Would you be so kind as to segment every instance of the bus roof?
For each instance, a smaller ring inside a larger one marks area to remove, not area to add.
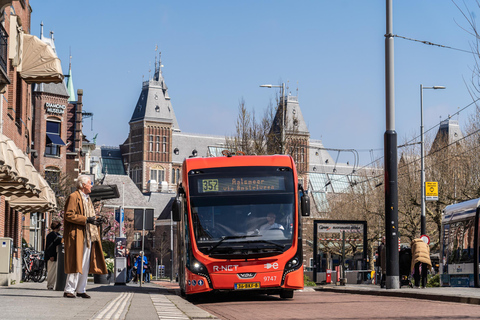
[[[205,168],[228,167],[253,166],[278,166],[290,167],[294,168],[294,164],[293,160],[291,156],[285,155],[270,155],[266,156],[242,156],[220,157],[196,158],[191,158],[185,159],[184,166],[185,164],[188,170],[200,169]]]
[[[475,216],[476,210],[480,203],[480,198],[476,199],[470,200],[455,204],[450,205],[445,208],[443,212],[442,219],[442,223],[445,222],[460,220],[468,217]]]

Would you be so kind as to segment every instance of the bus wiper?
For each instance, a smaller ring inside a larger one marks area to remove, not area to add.
[[[231,239],[240,239],[250,237],[257,237],[262,235],[241,235],[239,236],[223,236],[221,240],[220,240],[213,246],[207,251],[207,255],[220,245],[223,241]]]
[[[275,246],[276,248],[281,249],[285,249],[285,245],[283,245],[276,243],[272,241],[264,240],[255,240],[253,241],[249,240],[251,241],[246,241],[246,243],[256,243],[260,242],[262,243],[271,244]]]

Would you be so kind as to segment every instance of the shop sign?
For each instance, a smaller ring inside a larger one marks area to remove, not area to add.
[[[50,113],[59,114],[64,114],[66,107],[65,105],[57,104],[55,104],[47,102],[45,105],[46,112]]]

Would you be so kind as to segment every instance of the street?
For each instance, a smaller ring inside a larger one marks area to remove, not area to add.
[[[457,303],[432,301],[404,298],[324,292],[307,291],[305,292],[296,292],[294,298],[284,300],[276,296],[241,294],[219,294],[206,299],[202,299],[195,303],[199,307],[221,319],[230,320],[275,319],[425,319],[478,319],[480,312],[480,306],[476,305]]]

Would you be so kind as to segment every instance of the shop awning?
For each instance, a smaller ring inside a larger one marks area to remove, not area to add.
[[[12,140],[0,133],[0,195],[9,196],[18,196],[35,197],[39,195],[41,191],[39,180],[43,179],[35,169],[29,159],[24,154],[15,144]]]
[[[55,194],[43,177],[39,176],[39,185],[41,190],[40,194],[36,197],[19,196],[15,195],[11,197],[9,203],[10,207],[18,211],[23,213],[34,212],[45,212],[52,211],[56,209],[56,201]]]
[[[51,143],[52,144],[64,146],[66,145],[62,139],[58,135],[50,133],[48,133],[46,134]]]
[[[35,36],[27,34],[23,34],[23,51],[20,69],[20,76],[28,83],[61,83],[64,77],[61,66],[61,62],[52,48],[52,47]]]
[[[0,195],[8,196],[17,195],[24,195],[30,197],[38,195],[41,191],[38,185],[38,179],[39,175],[29,160],[15,144],[12,140],[0,133]]]

